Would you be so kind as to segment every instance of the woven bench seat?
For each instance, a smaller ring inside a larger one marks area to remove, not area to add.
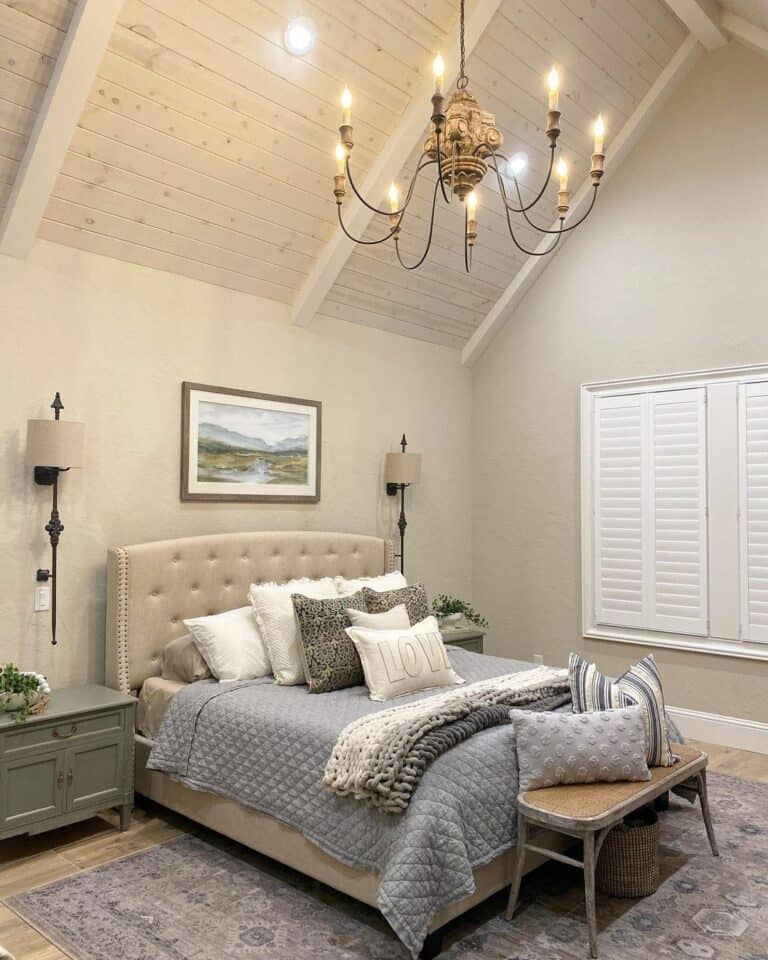
[[[597,934],[595,892],[595,869],[602,844],[609,831],[631,813],[685,781],[692,782],[698,795],[707,834],[713,855],[719,856],[708,805],[706,781],[707,754],[685,744],[672,744],[672,752],[681,759],[672,766],[651,768],[651,779],[647,781],[564,785],[524,792],[518,796],[518,830],[516,864],[506,916],[511,919],[518,901],[526,852],[530,851],[582,869],[584,873],[586,910],[591,958],[597,958]],[[583,860],[579,859],[529,843],[532,829],[549,829],[583,840]]]

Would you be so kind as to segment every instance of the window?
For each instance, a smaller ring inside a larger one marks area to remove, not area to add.
[[[768,659],[768,367],[586,386],[582,388],[582,564],[584,633],[588,636]]]

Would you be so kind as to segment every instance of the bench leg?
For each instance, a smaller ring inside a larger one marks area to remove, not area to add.
[[[594,960],[598,957],[597,948],[597,933],[595,887],[596,850],[595,833],[591,831],[585,834],[583,843],[584,851],[584,879],[586,912],[589,938],[590,957]]]
[[[696,776],[701,810],[706,830],[713,856],[718,857],[719,852],[714,832],[708,800],[708,796],[706,774],[706,770],[702,770]]]
[[[506,914],[506,920],[511,920],[515,910],[519,896],[525,859],[525,846],[527,838],[527,824],[524,816],[518,813],[518,825],[516,855],[515,865]]]

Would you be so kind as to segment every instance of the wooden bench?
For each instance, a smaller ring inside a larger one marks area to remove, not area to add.
[[[517,906],[526,852],[531,851],[582,869],[584,873],[586,910],[589,935],[590,957],[597,958],[597,931],[595,901],[595,868],[601,847],[608,832],[623,820],[624,816],[651,802],[682,782],[691,780],[695,783],[705,827],[713,855],[719,856],[708,804],[706,777],[707,754],[687,745],[673,744],[672,751],[681,760],[673,766],[651,768],[651,781],[558,786],[521,793],[518,799],[518,831],[516,860],[506,919],[511,919]],[[583,840],[583,861],[528,843],[532,827],[553,830]]]

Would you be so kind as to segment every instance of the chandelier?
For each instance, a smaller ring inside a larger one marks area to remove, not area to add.
[[[528,161],[521,152],[509,158],[499,151],[504,140],[492,113],[482,108],[468,88],[469,79],[465,71],[465,1],[460,1],[460,67],[456,87],[446,106],[444,92],[445,64],[439,52],[434,61],[435,91],[433,95],[430,131],[403,199],[395,183],[388,188],[389,210],[383,210],[366,200],[357,189],[350,168],[350,155],[354,146],[351,114],[352,96],[347,86],[341,95],[342,123],[339,129],[340,140],[336,147],[337,172],[334,178],[334,192],[340,226],[347,237],[356,243],[371,246],[393,240],[398,261],[406,270],[415,270],[425,261],[431,247],[438,195],[449,205],[454,197],[464,204],[464,263],[467,273],[471,270],[473,248],[476,242],[479,197],[477,188],[490,168],[498,183],[498,189],[510,235],[516,247],[526,255],[545,256],[554,250],[563,236],[583,223],[594,207],[605,161],[604,147],[605,127],[602,116],[598,116],[593,128],[594,148],[591,160],[592,195],[586,212],[573,223],[567,217],[570,205],[567,162],[562,155],[555,161],[561,114],[558,108],[560,77],[554,66],[548,77],[549,92],[546,133],[549,143],[549,161],[545,181],[533,199],[525,204],[518,177]],[[415,261],[408,263],[402,257],[399,240],[419,176],[429,167],[436,167],[426,242],[423,252]],[[388,218],[388,229],[385,235],[373,240],[353,236],[345,226],[342,208],[348,185],[361,203],[375,214]],[[528,213],[542,201],[554,174],[560,179],[557,197],[557,226],[542,227]],[[552,238],[546,249],[528,249],[516,235],[513,214],[542,236]],[[504,174],[511,180],[514,190],[510,200]]]

